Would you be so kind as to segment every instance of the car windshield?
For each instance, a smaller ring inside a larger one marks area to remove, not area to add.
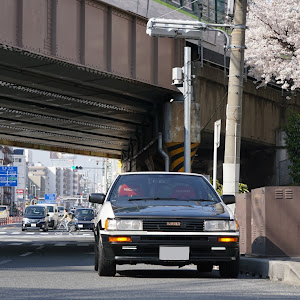
[[[137,201],[141,205],[177,205],[181,202],[188,206],[188,202],[197,202],[206,206],[208,202],[220,202],[219,198],[214,190],[203,177],[199,176],[178,174],[133,174],[120,176],[119,179],[115,182],[108,199],[115,206],[128,206],[137,205]]]
[[[43,216],[44,216],[45,207],[44,209],[44,207],[40,207],[36,206],[37,207],[27,207],[25,210],[25,215]]]
[[[2,212],[6,210],[6,207],[0,207],[0,212]]]
[[[54,211],[54,207],[52,206],[47,206],[48,210],[48,212],[49,212],[53,213]]]
[[[84,217],[92,217],[93,219],[94,215],[94,211],[91,209],[79,209],[81,210],[76,210],[75,216],[78,218],[79,216],[79,218]]]

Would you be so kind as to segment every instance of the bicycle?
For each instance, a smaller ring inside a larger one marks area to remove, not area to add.
[[[65,232],[67,232],[74,235],[79,233],[80,230],[79,229],[74,222],[70,222],[68,225],[68,229],[66,222],[62,221],[57,225],[57,226],[55,234],[57,235],[61,235]]]

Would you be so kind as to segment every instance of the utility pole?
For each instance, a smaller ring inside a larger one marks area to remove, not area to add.
[[[240,156],[241,134],[242,103],[243,85],[244,58],[245,42],[246,16],[247,0],[235,0],[235,9],[231,42],[231,50],[229,74],[228,89],[228,101],[226,113],[226,128],[225,151],[223,169],[223,194],[231,194],[235,195],[238,194],[240,168]]]
[[[192,92],[191,69],[191,47],[184,47],[184,70],[183,74],[184,78],[183,82],[184,94],[184,172],[189,173],[191,172],[191,139],[190,135],[191,127],[191,100]]]

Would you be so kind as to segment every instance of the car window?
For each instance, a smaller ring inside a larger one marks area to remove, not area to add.
[[[6,207],[0,207],[0,212],[2,212],[6,210]]]
[[[94,211],[91,209],[79,209],[81,210],[76,210],[76,214],[75,212],[76,217],[94,217]]]
[[[48,212],[49,212],[53,213],[54,211],[54,207],[52,206],[47,206],[48,210]]]
[[[180,201],[209,201],[220,202],[220,201],[216,193],[210,185],[200,176],[173,174],[135,174],[129,175],[120,176],[119,180],[114,185],[108,198],[114,205],[137,205],[133,203],[134,199],[149,201],[151,201],[151,205],[159,204],[160,205],[162,201],[168,201],[168,204]]]

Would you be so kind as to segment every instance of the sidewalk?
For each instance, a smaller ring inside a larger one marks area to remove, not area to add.
[[[258,276],[262,278],[268,278],[273,281],[282,282],[287,284],[296,285],[300,285],[300,257],[268,257],[246,256],[241,256],[240,265],[240,271],[243,273],[247,273],[251,275]]]

